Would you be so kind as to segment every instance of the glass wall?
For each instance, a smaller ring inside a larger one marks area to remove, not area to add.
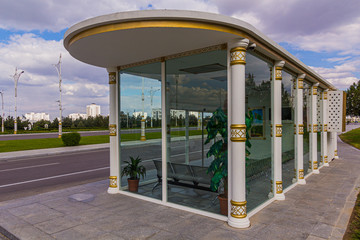
[[[166,143],[167,147],[168,201],[174,203],[216,213],[220,212],[217,197],[218,193],[210,190],[210,185],[212,176],[211,171],[208,174],[208,169],[214,158],[207,155],[210,147],[216,142],[220,141],[223,145],[221,151],[225,151],[227,157],[227,136],[223,139],[219,133],[215,140],[213,138],[209,143],[205,143],[208,135],[206,129],[208,122],[212,120],[213,114],[216,111],[224,117],[222,120],[226,131],[227,119],[227,54],[226,50],[219,50],[195,55],[172,59],[166,61],[166,98],[167,132]],[[223,191],[223,185],[219,185],[219,194]]]
[[[293,83],[297,79],[287,72],[283,71],[282,88],[282,150],[282,171],[283,187],[284,189],[288,187],[292,184],[295,177],[296,172],[294,171],[295,165],[295,153],[294,146],[295,148],[294,129],[294,94]]]
[[[248,210],[251,210],[258,206],[269,199],[271,188],[271,138],[270,134],[271,130],[270,124],[271,104],[271,93],[270,70],[268,63],[253,55],[249,52],[247,52],[246,66],[245,71],[246,75],[246,100],[247,118],[251,119],[250,124],[250,132],[247,146],[246,169],[247,206]]]
[[[120,72],[120,128],[121,136],[120,157],[121,161],[120,164],[121,172],[128,165],[126,161],[131,162],[131,159],[141,158],[140,165],[144,166],[146,170],[146,175],[140,178],[138,193],[146,196],[161,199],[162,193],[161,178],[162,174],[161,169],[162,149],[161,134],[161,64],[160,62],[125,69]],[[123,176],[121,179],[121,185],[123,189],[128,189],[128,180],[129,176]],[[145,122],[145,139],[141,137],[141,122]]]
[[[309,135],[308,128],[310,112],[309,105],[310,107],[310,94],[309,96],[310,89],[310,85],[304,81],[303,84],[303,123],[304,127],[303,144],[303,155],[304,171],[304,175],[307,175],[312,170],[308,168],[312,165],[309,165],[310,158],[309,153],[310,155],[309,148],[310,150],[309,139]]]

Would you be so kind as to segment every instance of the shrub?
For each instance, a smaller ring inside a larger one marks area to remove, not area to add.
[[[73,133],[66,133],[61,136],[63,137],[61,137],[64,144],[64,145],[69,146],[74,146],[79,145],[79,143],[81,138],[80,134],[76,132],[71,132]]]

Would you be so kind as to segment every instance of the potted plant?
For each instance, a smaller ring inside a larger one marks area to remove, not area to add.
[[[213,191],[217,192],[221,183],[223,183],[224,191],[217,196],[220,202],[220,212],[223,216],[228,214],[228,147],[227,116],[224,111],[219,107],[213,114],[211,118],[208,122],[206,128],[208,135],[205,144],[208,144],[211,140],[215,139],[214,144],[210,148],[207,154],[208,158],[212,156],[215,158],[211,163],[207,171],[209,173],[210,171],[213,175],[211,180],[210,189]],[[249,140],[249,134],[254,118],[262,118],[259,116],[254,116],[251,110],[245,115],[246,133],[246,161],[248,161],[248,157],[250,153],[251,144]],[[218,134],[220,134],[221,138],[216,138]]]
[[[219,190],[220,183],[223,183],[224,187],[224,192],[219,194],[218,198],[220,202],[220,213],[227,216],[228,209],[227,211],[228,203],[227,199],[228,193],[227,195],[228,186],[227,182],[228,170],[228,151],[227,144],[228,146],[227,116],[221,108],[218,108],[213,114],[211,118],[208,122],[206,128],[208,134],[205,143],[206,144],[210,143],[211,140],[215,139],[214,144],[210,148],[207,154],[208,158],[212,156],[215,158],[211,163],[207,171],[213,174],[210,185],[210,189],[215,192]],[[221,138],[216,140],[217,134],[220,134]]]
[[[128,181],[128,188],[130,192],[138,192],[138,189],[140,177],[144,178],[146,175],[146,168],[142,165],[140,165],[140,164],[142,160],[138,156],[136,159],[132,157],[130,157],[130,161],[124,161],[126,165],[122,171],[120,176],[125,176],[123,175],[129,176]]]

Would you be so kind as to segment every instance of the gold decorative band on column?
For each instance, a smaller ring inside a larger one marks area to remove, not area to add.
[[[337,156],[338,156],[338,151],[336,150],[334,150],[334,155]]]
[[[234,142],[245,142],[246,140],[246,125],[244,124],[231,124],[230,128],[231,132],[231,135],[230,140]]]
[[[312,125],[310,123],[308,126],[308,132],[312,132]]]
[[[275,80],[282,80],[282,67],[275,67]]]
[[[270,132],[270,136],[273,137],[273,127],[271,123],[270,125],[271,131]]]
[[[278,137],[282,137],[282,126],[283,125],[279,124],[274,125],[276,126],[276,130],[274,131],[276,131],[276,135],[274,136]]]
[[[320,159],[320,164],[323,163],[323,156],[321,154]]]
[[[323,125],[321,123],[320,126],[319,125],[317,131],[320,132],[322,131],[323,127]]]
[[[247,215],[247,206],[246,208],[247,201],[239,202],[237,202],[232,200],[230,201],[231,205],[231,216],[235,218],[245,218]]]
[[[313,95],[317,95],[317,86],[313,86]]]
[[[318,131],[318,125],[317,124],[313,124],[313,133],[317,133]]]
[[[315,161],[313,163],[313,169],[316,170],[318,169],[318,163],[319,162]]]
[[[327,132],[327,124],[324,124],[323,129],[324,132]]]
[[[235,47],[230,50],[230,65],[234,65],[239,64],[245,65],[246,63],[246,48],[242,47]]]
[[[109,135],[112,136],[116,136],[116,124],[110,124],[109,127]]]
[[[294,132],[295,136],[297,132],[297,128],[295,123],[294,125]]]
[[[145,122],[146,121],[143,117],[143,119],[141,119],[141,122]]]
[[[304,133],[304,125],[303,124],[299,124],[299,135],[303,135]]]
[[[304,179],[304,170],[303,169],[299,169],[299,179]]]
[[[62,125],[62,122],[57,123],[60,125]]]
[[[115,176],[110,176],[109,179],[110,180],[109,183],[109,187],[113,188],[117,188],[117,177]]]
[[[296,180],[297,174],[297,169],[295,167],[294,172],[294,177]]]
[[[272,67],[270,67],[270,81],[272,81],[272,76],[273,78],[272,73]]]
[[[283,193],[282,181],[276,181],[276,193],[279,194]]]
[[[328,156],[324,156],[324,163],[328,163]]]
[[[271,186],[271,192],[273,192],[273,182],[274,181],[270,180]]]
[[[298,87],[297,85],[298,89],[303,89],[303,80],[305,79],[298,79],[297,84],[298,82]]]
[[[116,84],[116,72],[109,72],[109,84]]]
[[[323,99],[326,100],[327,100],[327,91],[324,91],[323,94]]]

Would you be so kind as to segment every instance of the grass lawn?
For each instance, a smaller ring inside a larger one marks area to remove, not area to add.
[[[356,239],[360,239],[360,192],[357,197],[357,201],[356,202],[345,234],[343,239],[349,240]],[[340,135],[341,140],[359,149],[360,149],[360,128],[357,128],[345,133]]]
[[[342,141],[347,143],[359,149],[360,149],[360,128],[358,128],[342,134],[341,133],[340,137]]]
[[[32,139],[18,140],[0,141],[0,152],[7,152],[29,150],[50,148],[65,147],[61,139],[55,138],[46,138],[44,139]],[[98,144],[105,143],[109,143],[109,135],[99,135],[97,136],[83,136],[80,141],[80,145]],[[140,133],[136,133],[132,134],[121,134],[121,142],[131,141],[135,141],[140,139]],[[161,132],[149,132],[145,135],[148,140],[153,139],[161,139]],[[174,137],[185,136],[185,131],[175,131],[170,133],[173,138]],[[201,130],[190,130],[189,133],[190,136],[201,135]],[[206,134],[206,131],[203,132]]]

